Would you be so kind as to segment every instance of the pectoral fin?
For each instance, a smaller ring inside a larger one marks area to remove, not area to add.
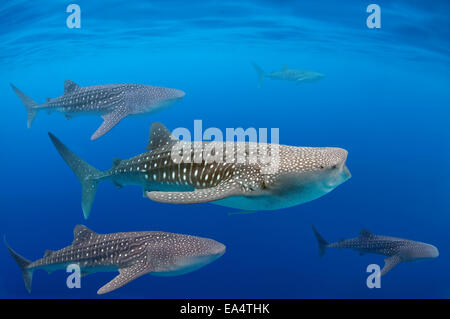
[[[115,109],[109,113],[102,115],[103,120],[104,120],[102,124],[101,125],[91,137],[91,140],[94,140],[102,136],[108,132],[124,118],[128,115],[129,115],[129,111],[128,107],[120,106]]]
[[[385,275],[387,273],[391,270],[398,264],[401,262],[401,258],[399,255],[395,255],[385,259],[385,264],[382,270],[381,271],[381,276]]]
[[[103,286],[97,291],[97,294],[104,294],[110,292],[119,288],[134,280],[139,277],[148,273],[151,271],[147,262],[138,263],[140,262],[136,263],[136,264],[126,268],[119,269],[119,275]]]
[[[241,187],[237,183],[231,182],[225,182],[213,187],[205,189],[197,189],[193,191],[189,192],[170,192],[152,191],[146,193],[148,198],[154,201],[158,202],[176,204],[191,204],[204,203],[223,199],[232,196],[241,195],[242,193]]]

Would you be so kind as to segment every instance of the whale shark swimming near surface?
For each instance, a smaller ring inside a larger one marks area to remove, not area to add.
[[[334,243],[328,243],[318,232],[313,225],[313,230],[319,246],[319,256],[322,257],[327,248],[346,248],[356,250],[362,255],[368,253],[377,254],[386,256],[385,260],[385,264],[381,272],[381,276],[386,274],[401,262],[410,262],[424,259],[435,258],[439,256],[439,251],[435,246],[421,242],[399,238],[372,234],[371,232],[365,229],[361,229],[359,237],[348,239],[343,239]]]
[[[28,291],[31,292],[32,277],[34,270],[41,269],[51,272],[60,269],[64,269],[71,264],[76,264],[80,267],[81,275],[91,274],[96,272],[119,271],[117,276],[98,290],[98,294],[108,293],[121,287],[141,276],[147,274],[162,276],[176,276],[194,271],[212,262],[222,256],[225,252],[226,248],[223,244],[211,239],[172,233],[155,231],[126,232],[106,234],[98,234],[82,225],[77,225],[74,230],[74,239],[71,245],[56,251],[46,250],[42,258],[32,262],[19,255],[4,241],[10,253],[20,268]]]
[[[341,148],[329,147],[298,147],[282,145],[247,142],[200,142],[180,141],[175,137],[160,123],[152,123],[148,151],[126,160],[114,159],[112,168],[103,172],[88,164],[71,151],[50,132],[49,135],[57,150],[81,182],[82,188],[82,207],[85,218],[89,216],[98,184],[103,181],[111,181],[119,188],[125,185],[141,185],[145,195],[153,201],[176,204],[190,204],[212,202],[216,204],[248,211],[271,210],[289,207],[304,203],[323,196],[350,178],[350,173],[346,166],[347,151]]]
[[[99,115],[103,118],[103,123],[91,137],[94,140],[102,136],[108,132],[124,118],[131,115],[154,113],[173,104],[185,96],[184,92],[180,90],[154,86],[135,84],[123,84],[101,85],[82,87],[70,80],[66,80],[64,84],[64,95],[54,98],[47,98],[46,102],[42,104],[38,104],[14,86],[10,84],[13,89],[25,106],[28,114],[27,127],[30,127],[38,111],[44,110],[49,113],[54,112],[59,112],[65,114],[66,118],[69,119],[75,116],[88,114]]]
[[[277,72],[265,73],[263,69],[255,63],[252,64],[256,71],[258,76],[258,87],[261,88],[264,78],[269,78],[275,80],[289,81],[294,82],[298,85],[304,82],[314,82],[322,79],[325,75],[320,73],[311,71],[303,70],[290,69],[288,66],[284,65],[282,66],[282,70]]]

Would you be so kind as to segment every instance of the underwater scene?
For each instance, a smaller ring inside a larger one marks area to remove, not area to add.
[[[370,1],[209,1],[111,0],[106,2],[79,0],[73,2],[8,0],[0,3],[0,94],[3,100],[0,130],[2,181],[0,224],[0,298],[103,298],[176,299],[257,298],[282,299],[339,298],[450,298],[450,164],[450,30],[448,1],[389,0]]]

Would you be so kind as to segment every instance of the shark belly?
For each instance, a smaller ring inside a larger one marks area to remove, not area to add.
[[[179,261],[170,268],[166,270],[162,271],[155,271],[150,273],[151,275],[158,276],[177,276],[189,273],[197,270],[214,261],[224,254],[212,254],[214,255],[200,256],[194,257]]]
[[[261,194],[254,194],[246,196],[234,196],[212,202],[215,204],[222,206],[249,211],[266,210],[274,210],[287,208],[305,203],[321,197],[329,192],[322,187],[311,185],[300,189],[283,191],[278,189],[275,191],[265,191]]]

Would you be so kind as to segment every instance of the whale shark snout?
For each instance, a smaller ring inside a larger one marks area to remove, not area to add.
[[[341,166],[346,160],[348,155],[348,151],[344,149],[335,147],[326,147],[325,150],[327,156],[330,160],[330,162],[335,162],[331,164],[333,164]]]
[[[208,247],[205,250],[205,255],[214,256],[217,258],[221,256],[225,253],[226,249],[226,246],[223,244],[212,239],[205,239],[205,244],[204,242],[205,247]]]
[[[335,157],[337,161],[337,165],[332,167],[336,167],[340,171],[340,175],[342,179],[342,182],[344,182],[351,178],[351,173],[348,168],[346,164],[347,157],[348,155],[348,151],[344,149],[340,148],[333,148],[333,152]]]
[[[321,79],[325,77],[325,75],[321,73],[316,73],[316,75],[317,79]]]
[[[172,94],[174,98],[176,98],[180,99],[185,97],[185,92],[181,90],[176,89],[172,89]]]
[[[161,91],[161,97],[159,98],[168,99],[180,99],[184,97],[185,96],[185,92],[182,90],[174,88],[163,88],[165,89]]]
[[[438,248],[432,245],[429,246],[432,246],[430,250],[431,254],[430,252],[430,256],[431,258],[435,258],[439,257],[439,250],[437,249]]]
[[[167,105],[171,105],[177,102],[185,97],[185,92],[181,90],[177,89],[171,89],[166,93],[167,95],[166,102],[165,102]],[[164,102],[162,103],[163,105],[164,103]]]
[[[348,154],[347,150],[340,148],[331,147],[327,147],[322,150],[323,153],[321,155],[322,159],[320,162],[319,170],[316,177],[318,181],[322,181],[323,191],[328,192],[335,188],[346,181],[351,178],[351,174],[346,164]]]
[[[424,244],[424,249],[423,247],[421,256],[423,259],[428,258],[435,258],[439,257],[439,252],[436,246],[429,244]]]
[[[343,169],[343,175],[345,179],[346,180],[350,179],[352,175],[351,174],[351,173],[346,165],[345,165]]]

